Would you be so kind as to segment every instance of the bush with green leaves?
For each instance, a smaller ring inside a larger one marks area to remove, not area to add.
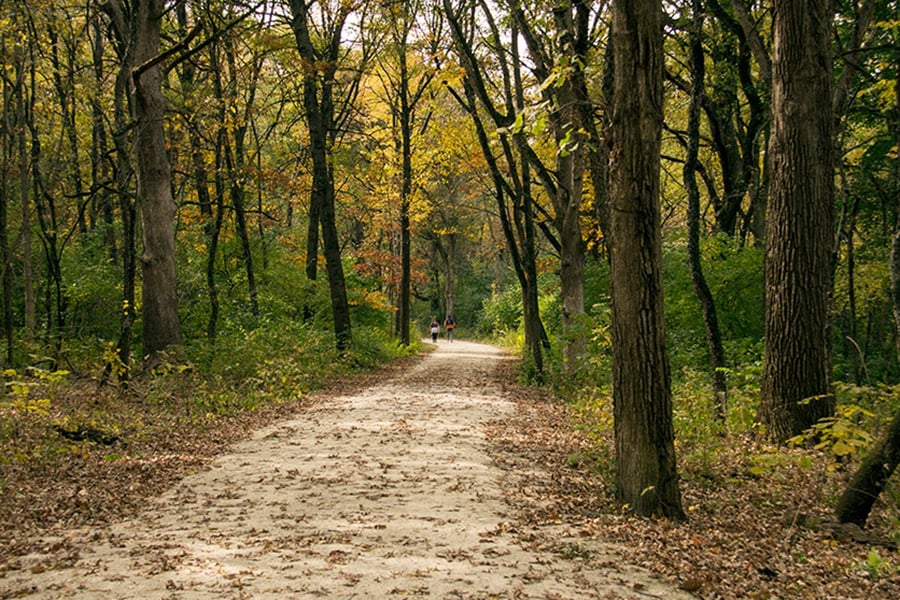
[[[702,240],[701,259],[706,280],[714,299],[728,367],[741,369],[744,364],[757,362],[762,356],[764,291],[763,272],[763,254],[761,249],[746,246],[724,236],[714,236]],[[709,363],[702,309],[696,295],[688,266],[686,240],[667,239],[664,248],[664,271],[666,329],[670,358],[674,373],[681,372],[683,368],[701,368]]]

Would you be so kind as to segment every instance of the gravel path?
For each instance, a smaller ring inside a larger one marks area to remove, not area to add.
[[[503,492],[528,474],[503,472],[489,457],[488,425],[515,410],[515,403],[495,377],[503,355],[493,347],[457,341],[441,342],[438,349],[406,372],[346,397],[324,397],[297,417],[261,431],[216,460],[210,469],[186,478],[135,518],[102,530],[80,530],[46,540],[46,552],[23,557],[18,570],[7,572],[0,581],[0,597],[145,599],[384,598],[690,598],[637,569],[620,564],[613,550],[585,539],[577,539],[577,548],[590,547],[590,552],[566,553],[533,550],[537,547],[564,547],[573,534],[561,527],[532,532],[547,544],[523,544]]]

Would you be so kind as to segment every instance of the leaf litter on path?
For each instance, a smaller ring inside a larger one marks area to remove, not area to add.
[[[276,421],[234,445],[199,472],[189,474],[164,493],[149,500],[136,515],[104,527],[59,527],[0,568],[0,597],[59,598],[386,598],[407,596],[445,598],[687,598],[692,596],[625,562],[616,548],[568,522],[558,506],[560,495],[547,486],[555,478],[536,445],[533,452],[517,457],[506,443],[522,433],[514,431],[523,390],[503,382],[510,360],[493,347],[456,341],[370,385],[322,395],[287,419]],[[588,508],[595,500],[583,498]]]

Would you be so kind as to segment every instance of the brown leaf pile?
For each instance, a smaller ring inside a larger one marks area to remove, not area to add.
[[[736,440],[730,451],[720,453],[711,469],[682,464],[682,494],[689,521],[683,524],[635,518],[620,513],[614,499],[612,465],[607,457],[591,457],[597,447],[573,426],[573,412],[532,388],[510,391],[517,396],[518,411],[515,419],[494,423],[495,460],[506,469],[525,469],[534,473],[520,489],[509,489],[508,500],[523,521],[534,525],[568,523],[586,537],[620,544],[627,560],[650,570],[701,599],[774,598],[807,599],[846,598],[895,600],[900,597],[900,556],[889,536],[899,510],[882,500],[877,506],[864,533],[829,526],[830,510],[846,478],[827,474],[822,459],[809,455],[817,464],[795,460],[802,451],[759,447],[751,440]],[[753,456],[783,456],[770,471],[758,473]]]

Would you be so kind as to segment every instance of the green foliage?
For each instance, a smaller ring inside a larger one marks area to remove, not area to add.
[[[724,443],[725,426],[716,417],[715,401],[708,375],[701,372],[685,371],[679,379],[673,390],[673,421],[681,454],[691,467],[690,471],[696,475],[708,475],[714,471],[716,456]]]
[[[873,413],[859,406],[839,404],[836,407],[834,416],[822,419],[816,424],[799,435],[789,439],[788,443],[795,446],[806,445],[812,445],[814,449],[826,452],[831,458],[830,470],[836,470],[848,457],[861,454],[873,441],[873,437],[866,430],[859,426],[861,417],[874,417]]]
[[[724,369],[728,385],[727,412],[726,418],[728,430],[733,433],[743,433],[753,431],[757,424],[756,417],[758,403],[760,395],[760,384],[763,367],[762,360],[743,364],[740,368],[730,369]]]
[[[117,339],[121,320],[117,318],[122,312],[121,272],[105,258],[95,262],[93,258],[94,251],[84,251],[76,245],[66,256],[66,265],[63,269],[67,278],[66,294],[69,301],[68,316],[69,326],[75,337],[82,338],[94,336],[108,340]]]
[[[501,337],[506,333],[519,329],[522,317],[522,302],[521,291],[517,284],[508,286],[501,290],[493,289],[490,297],[483,302],[481,316],[478,327],[478,332],[483,335]]]
[[[573,420],[577,428],[585,433],[592,445],[567,458],[568,464],[573,467],[586,463],[590,464],[596,472],[609,481],[614,481],[615,453],[612,445],[613,419],[613,409],[609,389],[593,389],[591,395],[585,394],[573,398],[569,404],[573,412]]]
[[[11,462],[26,464],[33,460],[39,460],[46,456],[65,452],[66,446],[49,433],[56,418],[53,403],[53,398],[66,382],[69,375],[67,371],[45,371],[37,369],[30,369],[25,372],[8,369],[3,372],[5,392],[0,399],[0,465]],[[43,431],[40,444],[28,445],[25,433],[35,429]]]
[[[838,401],[834,415],[823,419],[801,434],[790,439],[789,443],[794,446],[809,446],[825,454],[829,459],[828,470],[833,471],[838,469],[849,460],[864,456],[866,451],[873,443],[879,430],[885,426],[896,411],[900,409],[900,386],[858,386],[835,382],[834,391]]]
[[[701,258],[706,280],[714,299],[727,362],[730,367],[739,369],[762,358],[764,292],[761,249],[745,246],[725,236],[716,236],[702,239]],[[687,262],[686,241],[671,237],[664,246],[663,271],[666,300],[666,324],[669,352],[673,373],[681,372],[684,367],[697,368],[708,364],[705,327],[701,308],[694,289]]]
[[[900,570],[889,559],[882,557],[877,548],[871,547],[869,551],[863,567],[873,581],[894,577]]]

